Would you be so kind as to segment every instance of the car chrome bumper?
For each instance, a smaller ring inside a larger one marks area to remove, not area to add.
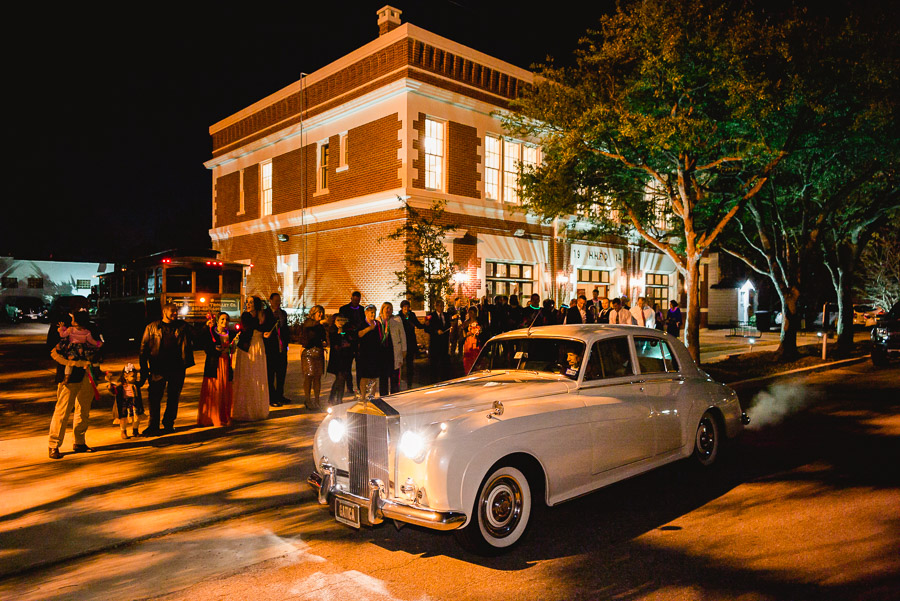
[[[383,499],[384,485],[380,480],[374,479],[369,482],[370,498],[361,497],[344,490],[336,483],[334,466],[323,464],[307,478],[307,483],[316,491],[319,504],[330,505],[337,498],[359,505],[361,518],[369,525],[381,524],[386,518],[443,531],[457,529],[465,523],[467,516],[462,512],[436,510],[396,499]]]

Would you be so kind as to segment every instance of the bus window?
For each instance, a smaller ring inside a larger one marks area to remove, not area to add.
[[[137,292],[139,296],[146,296],[147,292],[147,271],[137,272],[138,292]]]
[[[147,275],[147,283],[146,281],[148,295],[154,295],[156,292],[156,269],[151,269]]]
[[[222,272],[222,294],[240,294],[241,290],[241,283],[243,275],[242,271],[234,270],[227,270]]]
[[[187,268],[169,267],[166,272],[166,293],[170,294],[175,293],[188,293],[192,292],[192,287],[191,283],[192,277],[192,270]]]
[[[218,294],[219,292],[219,277],[220,271],[215,269],[197,268],[196,271],[196,292],[202,292]]]

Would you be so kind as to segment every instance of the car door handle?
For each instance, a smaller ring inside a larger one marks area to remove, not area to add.
[[[631,381],[630,384],[641,384],[645,383],[645,380],[634,380],[636,381]]]

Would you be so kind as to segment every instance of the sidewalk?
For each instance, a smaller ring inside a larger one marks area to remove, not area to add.
[[[269,420],[227,428],[197,427],[195,423],[202,372],[201,364],[188,371],[174,434],[159,438],[122,440],[110,414],[111,398],[107,395],[94,404],[86,440],[97,452],[89,454],[71,454],[71,428],[62,447],[64,458],[55,462],[47,458],[47,427],[55,398],[50,369],[31,369],[10,357],[9,344],[14,340],[7,336],[0,341],[0,419],[0,448],[2,504],[0,508],[0,578],[171,533],[278,506],[314,502],[304,480],[313,468],[311,445],[313,435],[324,414],[311,412],[302,407],[298,346],[290,350],[286,394],[296,403],[272,410]],[[728,329],[701,333],[703,360],[748,350],[747,340],[727,337]],[[778,333],[766,333],[753,346],[774,348],[778,341]],[[326,400],[333,376],[323,379],[322,396]],[[129,357],[121,357],[104,368],[118,369]],[[427,374],[425,360],[417,361],[417,375]],[[28,344],[29,337],[14,338],[15,345]],[[36,357],[44,351],[40,347],[34,349]]]

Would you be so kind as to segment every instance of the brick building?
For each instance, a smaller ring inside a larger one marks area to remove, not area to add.
[[[461,273],[458,292],[470,297],[497,294],[538,294],[565,298],[600,287],[601,295],[647,295],[665,303],[679,293],[674,264],[661,253],[617,239],[603,244],[560,238],[556,229],[519,209],[517,165],[540,162],[540,148],[531,141],[507,137],[495,112],[502,111],[533,78],[532,73],[400,20],[400,11],[387,5],[377,12],[378,38],[210,127],[213,151],[205,166],[213,172],[211,239],[224,260],[247,263],[247,292],[265,295],[279,289],[289,308],[321,304],[331,311],[347,301],[352,290],[361,290],[364,302],[400,301],[400,289],[393,286],[394,272],[402,269],[403,243],[384,239],[406,219],[400,197],[419,209],[427,209],[435,199],[445,199],[448,221],[456,226],[445,243]]]

